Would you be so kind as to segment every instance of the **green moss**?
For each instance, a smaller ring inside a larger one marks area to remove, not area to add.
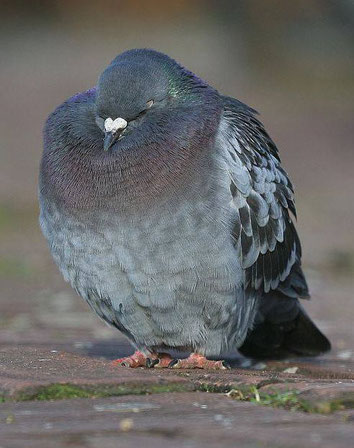
[[[246,401],[265,406],[269,406],[275,408],[281,408],[293,411],[300,411],[309,412],[311,411],[310,407],[306,401],[301,399],[298,391],[290,390],[281,392],[274,390],[269,393],[265,393],[255,386],[245,386],[232,389],[227,393],[231,398],[242,401]]]
[[[321,413],[324,414],[330,413],[341,410],[350,409],[354,409],[354,399],[349,397],[350,398],[345,398],[335,399],[327,401],[320,401],[313,405],[315,412]]]
[[[354,404],[353,399],[348,397],[341,399],[314,402],[313,400],[309,401],[302,396],[300,391],[295,390],[277,391],[276,386],[272,389],[264,393],[261,388],[254,385],[239,384],[234,386],[205,383],[196,384],[188,383],[182,383],[143,385],[138,384],[124,385],[84,385],[80,386],[71,384],[63,384],[58,383],[27,390],[14,397],[0,396],[0,403],[7,401],[28,401],[32,400],[39,401],[57,400],[79,398],[99,398],[129,395],[142,395],[160,393],[198,391],[213,393],[226,393],[232,399],[254,403],[260,405],[284,409],[291,411],[300,411],[310,413],[315,413],[328,414],[340,410],[353,408]]]
[[[347,399],[341,399],[315,402],[304,399],[300,391],[290,389],[286,391],[277,391],[276,388],[268,392],[264,392],[256,386],[241,386],[230,390],[228,394],[231,398],[242,401],[246,401],[265,406],[269,406],[275,408],[280,408],[292,411],[300,411],[310,413],[315,413],[328,414],[340,410],[353,408],[354,406],[353,400]]]
[[[196,388],[197,390],[202,392],[215,393],[226,393],[230,391],[230,386],[224,385],[213,384],[207,383],[201,383],[196,386]]]
[[[314,412],[310,405],[304,400],[299,397],[299,392],[291,390],[283,392],[277,392],[268,394],[266,393],[259,393],[255,387],[253,391],[254,396],[250,398],[250,402],[253,402],[262,405],[270,406],[274,408],[280,408],[292,411]]]
[[[82,386],[78,386],[70,384],[54,384],[37,388],[34,390],[29,390],[25,391],[13,398],[7,398],[3,397],[3,401],[40,401],[57,400],[77,398],[101,398],[114,396],[150,394],[172,392],[182,392],[190,390],[190,387],[186,384],[175,384],[170,384],[145,385],[117,386],[108,386],[104,385],[100,386],[94,386],[88,385]]]
[[[57,400],[71,398],[89,398],[93,396],[93,393],[80,387],[68,384],[54,384],[49,386],[42,388],[33,394],[34,395],[30,394],[26,397],[25,395],[24,399],[37,400],[43,401],[46,400]]]

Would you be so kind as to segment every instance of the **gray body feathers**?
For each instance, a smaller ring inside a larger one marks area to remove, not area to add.
[[[234,245],[232,233],[235,211],[230,186],[229,168],[224,153],[225,147],[216,142],[199,155],[188,184],[177,187],[167,203],[129,213],[102,209],[73,213],[65,211],[63,206],[48,202],[43,198],[40,218],[42,229],[49,242],[53,256],[65,278],[96,312],[99,316],[125,333],[137,347],[153,349],[171,347],[194,350],[210,355],[217,355],[239,346],[243,341],[254,318],[256,307],[256,297],[244,289],[244,273]]]
[[[209,132],[199,149],[186,155],[178,147],[173,155],[183,168],[174,172],[167,160],[160,167],[165,173],[160,179],[157,173],[146,177],[146,172],[154,169],[154,161],[143,164],[137,161],[127,163],[124,153],[129,190],[110,185],[110,175],[101,179],[85,159],[74,158],[69,163],[85,164],[86,173],[92,173],[92,185],[88,184],[85,200],[80,204],[75,200],[85,194],[79,167],[67,183],[61,177],[60,165],[50,153],[71,145],[91,147],[103,145],[93,123],[95,90],[65,102],[48,120],[45,132],[45,141],[49,156],[43,158],[40,179],[41,226],[55,260],[64,276],[100,317],[126,334],[135,346],[142,350],[153,351],[175,348],[217,356],[241,346],[253,328],[271,317],[276,324],[294,320],[301,309],[296,298],[308,296],[307,285],[300,267],[301,248],[289,211],[295,214],[292,185],[281,166],[276,148],[252,110],[236,100],[218,96],[216,103],[220,105],[220,111],[215,114],[215,130]],[[92,128],[91,137],[84,142],[68,124],[68,116],[74,116],[79,110],[83,125]],[[97,199],[95,190],[103,186],[108,191]],[[187,147],[184,139],[180,141],[181,149]]]

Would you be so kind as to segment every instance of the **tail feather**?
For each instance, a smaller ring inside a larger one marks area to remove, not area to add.
[[[264,315],[261,322],[258,321],[247,337],[242,346],[238,349],[240,353],[248,357],[256,359],[281,359],[295,357],[317,356],[330,350],[331,346],[330,342],[316,326],[309,317],[296,299],[287,299],[294,301],[297,305],[297,312],[295,317],[292,309],[291,318],[280,323],[277,319],[271,319]]]

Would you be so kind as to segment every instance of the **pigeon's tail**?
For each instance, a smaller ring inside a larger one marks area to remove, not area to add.
[[[245,356],[256,359],[280,359],[296,357],[310,357],[319,355],[330,350],[331,346],[329,341],[315,325],[302,307],[297,299],[292,299],[284,296],[280,297],[276,294],[274,296],[261,299],[265,305],[261,305],[254,325],[243,344],[238,350]]]

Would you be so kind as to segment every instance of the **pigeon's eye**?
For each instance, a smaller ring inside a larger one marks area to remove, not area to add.
[[[146,107],[147,109],[151,108],[154,103],[154,101],[153,100],[149,100],[148,102],[147,100]]]

